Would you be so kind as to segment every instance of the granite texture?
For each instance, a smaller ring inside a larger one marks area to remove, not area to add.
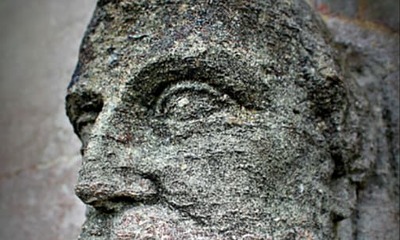
[[[392,235],[381,236],[390,238],[397,235],[395,217],[399,215],[393,207],[398,203],[398,154],[393,136],[396,127],[392,121],[393,108],[385,105],[392,97],[378,101],[386,92],[368,87],[365,78],[378,84],[388,74],[396,71],[388,62],[395,64],[393,56],[381,67],[370,63],[387,60],[382,56],[369,56],[366,47],[360,49],[347,42],[358,38],[349,35],[347,39],[337,31],[333,36],[323,22],[304,1],[149,1],[99,1],[82,43],[79,60],[68,89],[66,100],[66,110],[75,131],[82,141],[82,163],[75,192],[89,207],[80,240],[123,239],[361,239],[373,236],[366,230],[380,221],[393,231]],[[385,215],[371,209],[384,203]]]
[[[76,239],[84,219],[84,205],[74,196],[73,187],[76,182],[77,172],[80,166],[79,141],[74,135],[64,113],[64,101],[65,89],[77,60],[78,46],[95,5],[95,0],[78,1],[44,0],[27,1],[23,0],[2,0],[0,4],[0,24],[2,31],[0,35],[0,48],[3,56],[0,60],[0,98],[2,102],[0,109],[1,130],[0,139],[1,166],[0,171],[0,239],[27,240],[63,240]],[[398,35],[392,34],[370,25],[372,19],[367,18],[361,19],[353,15],[355,8],[347,0],[349,9],[335,8],[337,18],[332,15],[324,17],[340,48],[350,49],[346,58],[352,61],[353,74],[359,77],[358,84],[369,91],[369,100],[374,107],[374,113],[383,115],[380,125],[383,133],[378,144],[381,153],[387,153],[384,159],[393,165],[382,164],[379,168],[381,175],[368,187],[359,192],[362,211],[358,239],[398,239],[399,220],[397,198],[385,176],[390,176],[398,165],[398,91],[399,87],[398,62]],[[372,13],[380,16],[384,21],[372,21],[387,25],[386,21],[398,18],[398,2],[394,1],[390,7],[385,7],[389,1],[373,1],[377,4],[386,4],[371,9]],[[350,239],[353,235],[352,230],[347,227],[352,225],[354,221],[348,219],[341,222],[342,232],[342,239]],[[366,68],[361,68],[357,65],[361,54],[363,62],[370,62]],[[116,233],[122,234],[123,222],[116,222]],[[160,222],[165,221],[168,215],[161,215]],[[145,36],[131,35],[134,40]],[[154,207],[147,210],[153,213],[158,209]],[[336,1],[339,7],[344,2]],[[319,10],[327,10],[326,5]],[[182,100],[179,104],[184,104],[187,100]],[[145,218],[140,222],[151,221]],[[367,126],[375,124],[371,121]],[[247,235],[247,239],[251,239],[251,235]],[[345,14],[337,13],[344,10]]]

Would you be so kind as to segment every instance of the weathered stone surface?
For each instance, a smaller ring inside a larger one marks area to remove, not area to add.
[[[83,162],[76,193],[89,207],[87,220],[83,228],[81,239],[299,239],[356,239],[377,214],[367,209],[383,199],[374,200],[367,189],[380,183],[389,202],[395,204],[399,193],[395,191],[398,165],[392,141],[387,134],[393,127],[382,128],[387,122],[378,105],[371,104],[371,96],[378,96],[359,86],[364,77],[350,64],[372,60],[359,56],[353,63],[345,48],[342,40],[333,41],[325,25],[303,1],[134,1],[100,1],[82,44],[79,62],[68,90],[66,107],[68,115],[82,141]],[[382,74],[368,75],[376,84],[388,69],[383,68]]]

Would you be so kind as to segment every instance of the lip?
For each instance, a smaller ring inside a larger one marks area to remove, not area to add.
[[[78,183],[75,188],[75,193],[84,203],[92,206],[97,209],[112,210],[125,205],[154,204],[157,200],[158,192],[155,184],[150,180],[137,175],[131,177],[132,180],[128,183],[121,181],[115,181],[94,180]]]

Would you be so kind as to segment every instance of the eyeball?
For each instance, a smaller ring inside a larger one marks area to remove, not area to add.
[[[233,101],[225,94],[223,94],[206,84],[195,82],[183,82],[175,85],[165,90],[160,96],[157,105],[157,113],[165,117],[180,120],[189,120],[206,118],[214,113],[224,109]]]

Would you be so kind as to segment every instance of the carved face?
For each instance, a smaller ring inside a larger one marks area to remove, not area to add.
[[[326,118],[333,115],[334,102],[330,101],[331,91],[338,91],[335,87],[320,95],[329,78],[333,81],[335,68],[323,36],[317,29],[317,20],[297,19],[281,14],[295,10],[302,16],[310,15],[308,8],[300,3],[282,4],[278,8],[268,3],[255,4],[250,1],[230,6],[218,2],[205,4],[185,3],[164,5],[154,3],[100,2],[82,45],[80,60],[67,96],[67,111],[76,132],[81,137],[83,159],[76,193],[85,203],[92,206],[81,235],[81,239],[145,239],[149,238],[184,239],[195,238],[222,239],[234,236],[245,239],[262,239],[298,236],[320,238],[330,237],[332,224],[332,204],[329,186],[334,167],[325,132],[332,125]],[[317,53],[308,52],[309,47],[315,48]],[[292,29],[304,29],[303,34]]]

